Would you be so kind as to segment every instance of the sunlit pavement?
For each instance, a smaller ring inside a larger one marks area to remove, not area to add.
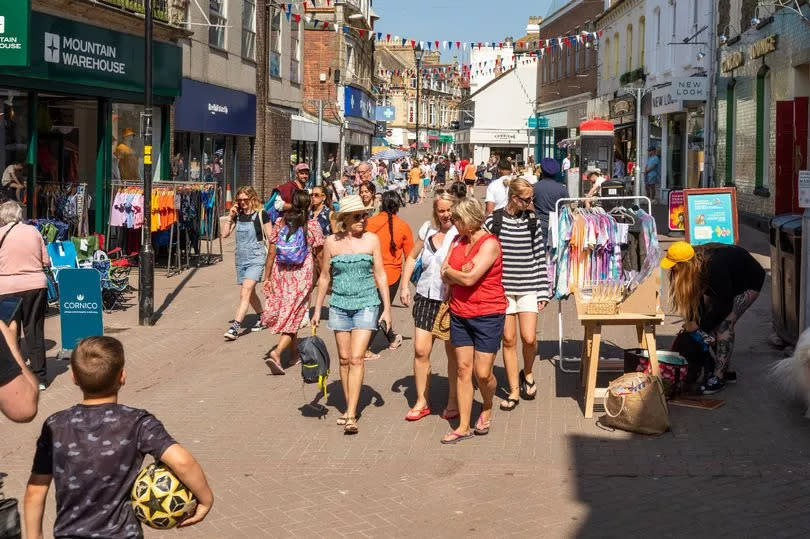
[[[129,382],[121,394],[121,402],[153,411],[176,439],[188,447],[202,463],[216,495],[215,507],[203,524],[180,532],[145,532],[149,538],[180,533],[186,537],[449,537],[453,536],[630,537],[668,536],[805,537],[810,533],[809,428],[799,404],[784,401],[765,371],[782,354],[766,345],[770,324],[770,278],[757,302],[739,323],[733,364],[741,381],[718,395],[727,405],[715,411],[671,407],[672,431],[656,438],[605,431],[592,419],[583,419],[576,374],[562,374],[550,360],[557,350],[557,305],[553,302],[541,316],[538,399],[523,402],[512,412],[495,411],[490,434],[448,447],[438,441],[452,427],[439,417],[446,397],[446,359],[441,345],[433,353],[432,415],[414,424],[403,421],[413,397],[411,312],[395,302],[393,327],[407,337],[400,350],[383,352],[380,360],[367,363],[359,436],[346,437],[335,423],[342,397],[336,371],[331,375],[328,398],[313,405],[318,388],[302,384],[299,368],[292,366],[284,377],[271,376],[262,358],[278,338],[266,332],[247,334],[231,344],[222,340],[239,294],[234,284],[233,243],[225,242],[225,262],[167,278],[158,270],[156,303],[162,315],[154,328],[137,327],[137,303],[104,319],[107,332],[125,342]],[[63,362],[48,359],[55,381],[41,397],[40,415],[32,424],[19,426],[0,419],[0,470],[7,472],[6,495],[21,498],[41,424],[49,414],[74,404],[80,397]],[[564,305],[565,356],[579,356],[582,334],[568,301]],[[743,226],[741,240],[768,268],[767,237]],[[632,331],[606,330],[604,356],[620,355],[618,348],[634,346]],[[401,212],[414,230],[430,216],[428,203]],[[670,316],[659,334],[658,348],[668,348],[679,322]],[[58,344],[58,316],[48,318],[46,335]],[[495,365],[501,397],[506,384],[500,356]],[[52,493],[46,513],[46,529],[52,529],[55,508]],[[321,332],[337,365],[334,340],[324,326]],[[48,356],[54,358],[60,346],[54,343]]]

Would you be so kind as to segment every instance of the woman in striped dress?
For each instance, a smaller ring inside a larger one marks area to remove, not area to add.
[[[503,262],[503,284],[508,302],[503,337],[503,358],[510,389],[509,397],[500,403],[501,410],[511,411],[520,403],[519,399],[530,400],[535,398],[537,390],[533,372],[533,366],[536,354],[536,338],[537,314],[544,309],[549,299],[549,287],[543,234],[533,210],[533,189],[530,183],[521,177],[511,181],[508,188],[508,201],[506,206],[487,217],[484,227],[498,237],[501,243]],[[518,326],[520,331],[524,364],[524,368],[518,372],[517,341]]]

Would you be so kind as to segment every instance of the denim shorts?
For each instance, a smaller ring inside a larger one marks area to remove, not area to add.
[[[334,331],[351,331],[355,329],[369,330],[373,331],[377,329],[379,306],[367,307],[355,310],[348,310],[332,306],[329,307],[329,315],[328,328]]]
[[[264,264],[241,265],[237,264],[236,269],[237,284],[242,284],[245,279],[249,279],[257,282],[261,282],[264,270]]]
[[[452,345],[456,347],[473,346],[475,351],[486,353],[497,353],[500,347],[503,336],[505,319],[505,314],[495,314],[469,318],[463,318],[451,313],[450,330],[450,340]]]

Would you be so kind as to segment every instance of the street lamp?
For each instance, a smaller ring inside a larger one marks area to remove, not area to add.
[[[416,132],[415,155],[418,156],[419,145],[420,141],[419,133],[420,129],[420,108],[421,64],[425,53],[420,43],[415,46],[414,50],[417,74],[416,79]]]
[[[155,255],[151,239],[150,224],[151,214],[153,138],[152,129],[152,43],[153,26],[152,2],[147,0],[144,4],[145,10],[145,46],[144,51],[145,57],[143,135],[144,141],[143,161],[144,177],[144,198],[143,213],[146,217],[145,224],[142,228],[142,244],[139,256],[139,283],[138,292],[139,314],[139,325],[146,326],[153,326],[154,302],[154,273]]]

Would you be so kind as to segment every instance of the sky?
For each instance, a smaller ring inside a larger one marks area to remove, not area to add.
[[[500,42],[507,36],[518,38],[524,35],[529,16],[537,15],[544,16],[553,0],[373,0],[373,9],[380,17],[375,26],[375,31],[421,41],[433,41]],[[454,48],[452,51],[442,51],[444,61],[450,61],[456,52]],[[463,62],[469,58],[459,59]]]

